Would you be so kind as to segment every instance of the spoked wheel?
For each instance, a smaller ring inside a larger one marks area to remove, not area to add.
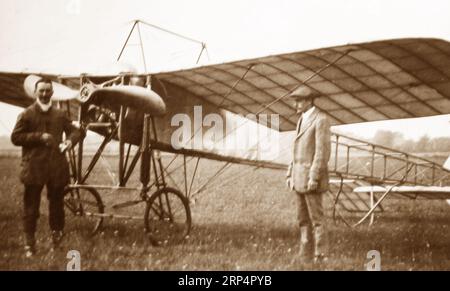
[[[144,218],[145,222],[145,228],[149,236],[151,242],[156,245],[166,245],[179,243],[189,234],[191,226],[191,214],[188,199],[179,191],[173,188],[165,187],[155,192],[148,200]]]
[[[92,236],[96,234],[101,228],[104,218],[95,214],[104,214],[104,206],[98,192],[92,188],[67,188],[65,191],[64,202],[65,206],[74,217],[71,218],[74,222],[77,228],[82,229],[87,231],[87,235]]]

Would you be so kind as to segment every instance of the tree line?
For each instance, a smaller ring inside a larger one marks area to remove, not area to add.
[[[420,152],[424,153],[439,152],[450,152],[450,137],[441,137],[431,138],[427,135],[424,135],[417,140],[408,139],[401,133],[392,131],[384,130],[379,130],[374,134],[373,142],[380,145],[406,152]]]

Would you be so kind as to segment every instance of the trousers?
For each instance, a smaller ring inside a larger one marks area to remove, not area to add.
[[[24,212],[23,221],[25,234],[29,237],[34,237],[39,216],[39,212],[41,197],[41,193],[43,189],[44,185],[24,185],[25,189],[24,194]],[[49,202],[49,226],[52,231],[62,231],[65,223],[64,204],[64,190],[65,186],[60,186],[47,183],[47,198]]]
[[[298,209],[298,221],[300,227],[307,226],[314,228],[318,226],[322,226],[324,223],[323,199],[323,193],[297,193]]]

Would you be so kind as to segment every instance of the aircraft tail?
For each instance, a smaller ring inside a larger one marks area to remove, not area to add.
[[[448,170],[450,170],[450,154],[449,156],[445,162],[444,161],[443,167]],[[450,206],[450,199],[447,199],[446,201]]]
[[[448,170],[450,171],[450,154],[449,156],[445,162],[444,161],[443,167]]]

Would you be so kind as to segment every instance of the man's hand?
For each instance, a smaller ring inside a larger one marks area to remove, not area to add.
[[[60,152],[63,153],[66,151],[71,149],[72,148],[72,144],[71,140],[68,139],[68,140],[63,141],[59,146]]]
[[[287,186],[289,190],[293,190],[293,182],[291,176],[288,176],[286,179],[286,186]]]
[[[54,139],[52,135],[48,133],[43,133],[40,138],[40,139],[44,144],[45,146],[50,147],[54,144]]]
[[[316,181],[310,180],[308,181],[307,190],[310,191],[316,191],[318,187],[318,182]]]

